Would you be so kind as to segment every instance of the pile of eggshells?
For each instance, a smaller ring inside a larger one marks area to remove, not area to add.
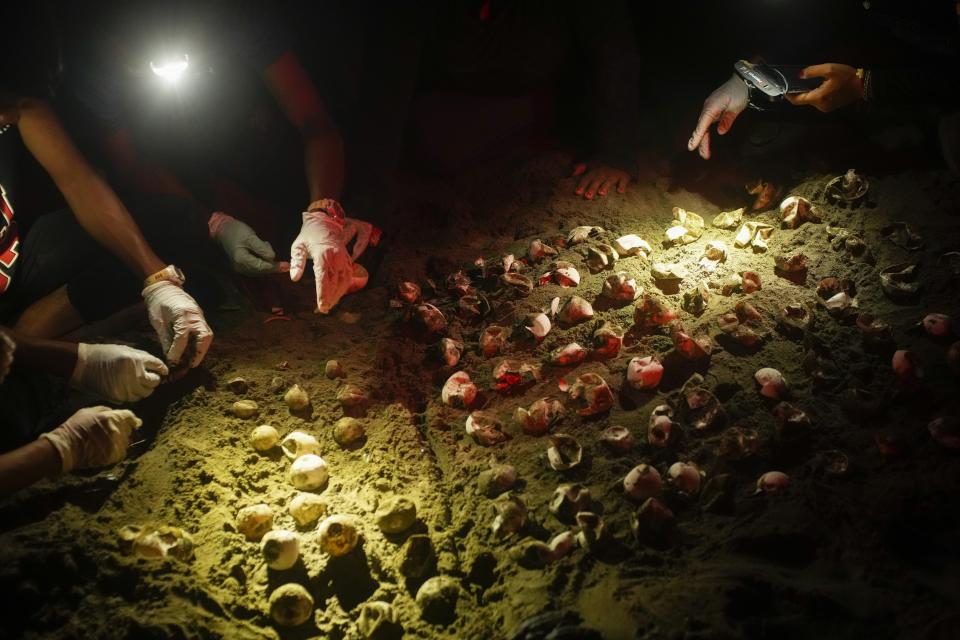
[[[490,296],[520,300],[539,286],[553,285],[574,291],[580,284],[579,265],[594,273],[610,271],[597,295],[614,308],[633,304],[633,334],[666,331],[679,357],[693,361],[709,359],[717,341],[730,340],[747,349],[758,349],[769,337],[774,324],[785,334],[802,337],[813,331],[813,306],[801,301],[786,301],[775,318],[768,318],[751,303],[750,296],[763,289],[758,271],[721,274],[729,251],[725,242],[709,240],[696,266],[654,261],[652,246],[634,233],[614,238],[599,226],[580,226],[550,244],[535,239],[522,259],[511,254],[498,261],[477,260],[476,268],[455,272],[442,287],[429,281],[428,293],[414,282],[401,282],[393,306],[438,339],[435,354],[451,372],[440,390],[441,403],[464,412],[464,431],[481,447],[502,447],[514,437],[506,426],[510,418],[523,435],[546,438],[544,461],[561,476],[583,461],[583,447],[574,436],[556,429],[570,414],[588,418],[609,412],[618,393],[638,393],[641,400],[656,393],[664,374],[664,358],[653,352],[630,355],[620,389],[613,389],[599,373],[570,373],[560,378],[558,393],[517,408],[509,418],[498,414],[465,368],[457,368],[469,344],[464,325],[477,325],[476,354],[492,362],[492,392],[515,393],[582,363],[617,360],[626,332],[613,321],[596,321],[589,343],[569,342],[553,349],[536,362],[510,353],[532,340],[536,346],[555,328],[566,328],[595,319],[592,303],[575,292],[553,299],[547,308],[530,310],[515,327],[497,321],[496,305],[484,295],[493,279],[499,289]],[[490,530],[495,538],[517,540],[510,553],[524,566],[539,567],[557,561],[578,546],[597,552],[609,548],[610,535],[600,514],[604,512],[585,485],[562,483],[548,508],[567,527],[540,540],[524,537],[528,509],[515,489],[519,480],[516,466],[494,459],[478,478],[478,492],[490,499]],[[658,405],[649,416],[644,447],[650,452],[673,447],[682,431],[719,434],[717,454],[738,460],[757,454],[762,440],[757,430],[729,424],[723,406],[697,374],[665,404]],[[676,460],[658,468],[650,463],[637,464],[623,479],[624,497],[638,504],[632,523],[637,543],[662,549],[676,543],[678,534],[670,506],[697,499],[709,476],[696,462]],[[769,409],[778,439],[784,443],[804,441],[813,430],[806,412],[790,402],[791,388],[784,373],[764,366],[754,373],[753,389]],[[719,334],[713,337],[701,326],[686,326],[665,296],[643,290],[629,270],[620,270],[623,259],[632,257],[649,266],[651,277],[661,291],[681,293],[683,311],[699,317],[717,295],[744,295],[731,311],[718,315]],[[867,342],[891,335],[888,327],[869,313],[859,312],[855,288],[847,278],[822,279],[816,293],[826,311],[840,319],[852,312]],[[722,212],[713,219],[714,228],[734,231],[733,246],[759,254],[767,251],[775,226],[746,218],[745,209]],[[699,214],[676,207],[663,244],[668,247],[699,241],[707,225]],[[789,196],[779,206],[782,228],[789,229],[824,220],[819,208],[801,196]],[[903,389],[915,388],[923,376],[922,366],[909,351],[895,351],[892,370]],[[626,455],[640,444],[627,426],[611,426],[597,435],[604,448]],[[770,470],[757,477],[753,492],[770,498],[789,494],[790,477],[780,470]],[[774,273],[788,279],[806,278],[807,258],[801,254],[774,256]],[[810,347],[802,363],[815,385],[833,375],[828,356]],[[946,446],[960,447],[960,430],[954,417],[941,417],[930,424],[931,435]],[[817,455],[826,475],[844,475],[850,466],[845,453],[830,449]],[[948,317],[930,313],[919,325],[932,338],[948,341],[952,333]],[[770,206],[776,190],[767,182],[755,187],[760,210]],[[851,256],[867,261],[869,254],[848,233],[844,247]],[[958,375],[960,343],[954,342],[946,350],[951,369]],[[695,268],[705,278],[684,291],[680,286]],[[912,269],[884,279],[910,284]],[[578,262],[570,253],[582,244]]]

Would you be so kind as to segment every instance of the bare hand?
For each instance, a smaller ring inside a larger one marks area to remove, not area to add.
[[[829,112],[856,102],[864,98],[864,86],[853,67],[841,64],[828,63],[807,67],[801,73],[801,78],[824,78],[824,82],[814,90],[798,94],[788,94],[785,98],[794,105],[810,105],[822,112]]]
[[[602,164],[596,165],[588,170],[586,163],[577,163],[574,168],[572,176],[582,176],[574,192],[577,196],[582,194],[585,199],[591,200],[594,196],[605,197],[611,188],[615,188],[618,193],[624,193],[631,180],[630,175],[622,170]]]

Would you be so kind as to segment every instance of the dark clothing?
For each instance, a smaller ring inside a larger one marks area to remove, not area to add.
[[[177,53],[189,55],[189,66],[176,85],[169,84],[150,70],[150,58],[138,48],[137,30],[127,32],[120,45],[110,49],[103,41],[89,42],[90,30],[80,34],[86,40],[70,45],[72,64],[66,69],[62,110],[73,134],[80,139],[83,150],[108,172],[114,182],[122,185],[122,175],[102,156],[101,142],[121,129],[129,133],[138,155],[174,174],[207,209],[200,214],[205,220],[214,210],[231,210],[221,199],[218,182],[223,177],[294,221],[299,230],[299,214],[309,199],[303,167],[303,147],[300,135],[284,116],[263,80],[264,71],[292,46],[290,35],[275,14],[253,4],[213,2],[196,5],[187,12],[189,23],[165,25],[171,30],[188,28],[192,35]],[[246,220],[267,238],[272,237],[258,220]],[[294,234],[286,231],[283,241],[292,241]]]

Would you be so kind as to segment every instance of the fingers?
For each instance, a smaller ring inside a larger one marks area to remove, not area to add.
[[[597,192],[600,197],[605,197],[608,191],[614,184],[616,180],[616,176],[610,176],[602,181],[599,186]]]
[[[190,339],[190,334],[183,325],[176,321],[167,329],[173,332],[172,340],[170,345],[165,354],[166,360],[170,363],[175,366],[179,363]]]
[[[631,179],[629,175],[624,172],[616,181],[616,185],[617,192],[621,194],[625,193],[626,189],[629,184]]]
[[[344,246],[348,245],[355,234],[356,238],[351,255],[351,259],[355,260],[361,256],[371,242],[374,228],[372,224],[364,221],[348,218],[345,225],[344,230],[343,242]]]
[[[573,172],[571,173],[571,177],[579,176],[585,173],[587,168],[587,164],[582,162],[574,164]]]
[[[251,236],[247,240],[245,244],[254,255],[268,262],[273,262],[276,256],[271,244],[255,236]]]
[[[703,138],[708,135],[710,126],[716,121],[719,115],[714,109],[705,107],[701,113],[696,127],[688,142],[688,150],[691,151],[701,146]]]
[[[577,186],[574,191],[575,195],[580,195],[584,194],[591,182],[591,178],[589,174],[587,174],[578,182]],[[574,174],[577,175],[582,175],[580,174]]]
[[[238,272],[243,275],[260,275],[277,271],[277,267],[274,262],[263,259],[246,248],[242,248],[234,255],[234,261]]]
[[[833,70],[833,63],[822,64],[812,65],[805,68],[800,72],[800,78],[825,77],[829,76]]]
[[[710,146],[710,134],[708,130],[702,137],[699,146],[699,153],[701,157],[705,160],[709,160],[711,155]]]
[[[203,360],[212,343],[214,335],[208,326],[204,323],[204,327],[194,332],[195,350],[195,354],[190,365],[193,368],[197,367]]]
[[[305,241],[299,239],[291,246],[290,276],[291,280],[295,282],[299,281],[303,274],[305,265],[308,255],[308,248]]]
[[[314,259],[314,269],[316,280],[318,310],[322,313],[328,313],[340,300],[349,288],[352,277],[352,264],[343,252],[335,248],[325,250],[319,260]]]

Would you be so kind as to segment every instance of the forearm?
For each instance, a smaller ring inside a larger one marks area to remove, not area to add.
[[[91,167],[72,143],[49,106],[39,101],[25,100],[20,104],[19,126],[22,137],[28,149],[50,175],[64,196],[81,226],[96,240],[119,258],[138,275],[147,276],[163,268],[164,264],[149,246],[130,214],[110,187]]]
[[[0,455],[0,496],[8,496],[44,478],[58,475],[62,467],[62,461],[52,444],[47,439],[39,439],[12,451]]]
[[[305,169],[311,202],[324,198],[340,199],[342,193],[344,181],[344,152],[342,139],[337,132],[333,130],[322,134],[311,136],[305,140]]]
[[[14,361],[16,365],[23,366],[66,379],[70,378],[76,366],[77,358],[77,345],[73,343],[30,337],[13,331],[5,327],[1,330],[11,337],[16,346]]]

